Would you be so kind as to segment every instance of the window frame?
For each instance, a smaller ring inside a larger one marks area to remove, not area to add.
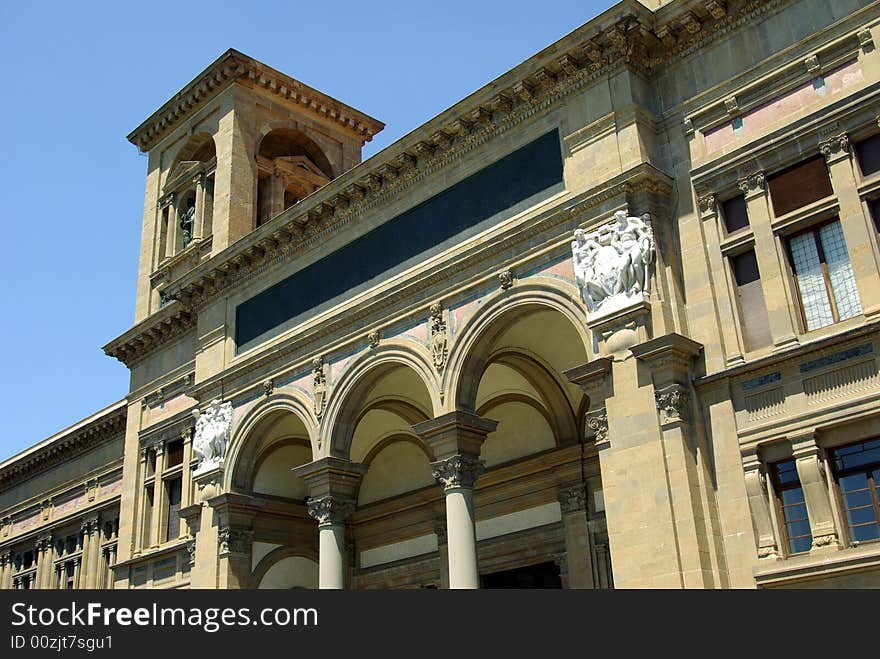
[[[880,543],[880,494],[878,494],[878,484],[874,480],[872,473],[872,464],[874,469],[880,468],[880,460],[865,466],[841,470],[838,469],[835,456],[837,451],[880,439],[880,437],[870,437],[828,449],[828,456],[833,482],[833,489],[836,503],[840,512],[840,519],[841,531],[846,534],[846,538],[848,546],[860,546],[866,544]],[[848,508],[846,504],[840,482],[840,477],[855,473],[866,473],[870,493],[878,530],[878,538],[866,540],[853,540],[850,524],[848,520]]]
[[[779,535],[779,548],[785,557],[805,555],[811,551],[813,538],[810,522],[805,500],[803,504],[807,522],[810,532],[808,536],[796,536],[795,539],[809,537],[811,546],[805,550],[796,552],[792,550],[792,539],[789,534],[788,527],[788,520],[785,514],[785,506],[782,500],[782,492],[794,489],[800,489],[805,499],[805,495],[799,473],[796,485],[790,484],[785,485],[780,482],[779,473],[779,466],[791,462],[797,474],[797,461],[793,456],[768,464],[769,477],[772,483],[773,495]]]

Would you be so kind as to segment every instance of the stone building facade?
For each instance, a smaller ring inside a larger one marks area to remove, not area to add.
[[[131,369],[131,389],[121,402],[0,465],[0,587],[396,588],[434,587],[713,588],[880,586],[880,238],[880,1],[857,0],[624,0],[362,163],[360,148],[384,127],[380,122],[236,51],[229,50],[130,134],[129,139],[149,156],[134,327],[104,347]]]

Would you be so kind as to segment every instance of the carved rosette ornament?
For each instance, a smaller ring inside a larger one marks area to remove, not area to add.
[[[326,376],[324,370],[324,362],[323,357],[319,357],[313,358],[312,367],[314,410],[316,417],[320,419],[324,411],[326,404]]]
[[[245,555],[250,554],[251,550],[254,532],[250,529],[237,529],[226,527],[221,527],[218,531],[218,553],[222,556],[232,554],[241,554]]]
[[[587,500],[585,488],[579,484],[562,489],[559,493],[558,498],[562,513],[567,514],[586,510]]]
[[[430,341],[433,365],[440,373],[445,366],[448,355],[448,346],[449,340],[448,325],[445,319],[442,307],[438,302],[430,306]]]
[[[598,445],[606,444],[609,442],[608,433],[608,423],[606,411],[603,409],[590,415],[587,417],[587,427],[593,432],[595,444]]]
[[[466,455],[457,455],[446,459],[431,463],[433,477],[447,490],[458,488],[472,488],[476,480],[485,470],[485,465],[478,457]]]
[[[842,134],[820,143],[819,148],[821,154],[825,157],[826,161],[830,163],[842,158],[850,156],[850,142],[848,134]]]
[[[198,409],[193,410],[192,415],[195,419],[195,426],[193,440],[193,452],[198,460],[198,466],[195,471],[196,475],[221,467],[223,463],[230,435],[233,413],[231,402],[222,403],[217,399],[213,399],[207,408],[202,411]]]
[[[689,395],[686,389],[679,385],[674,385],[654,393],[658,409],[661,413],[663,423],[686,422],[688,418]]]
[[[576,282],[592,320],[621,310],[650,299],[650,286],[655,258],[655,242],[649,213],[635,218],[623,210],[614,213],[614,219],[589,232],[579,229],[574,232],[574,240],[571,244],[573,266]]]
[[[328,495],[318,498],[312,498],[307,501],[308,512],[310,516],[317,520],[319,526],[343,524],[355,510],[355,501],[351,499],[332,495]]]

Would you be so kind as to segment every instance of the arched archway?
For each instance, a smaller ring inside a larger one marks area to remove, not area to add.
[[[335,173],[327,156],[318,144],[303,132],[289,127],[280,127],[271,130],[263,136],[257,148],[256,158],[258,174],[257,189],[257,226],[290,207],[333,179]]]

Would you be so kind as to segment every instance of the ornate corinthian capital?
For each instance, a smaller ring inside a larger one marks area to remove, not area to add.
[[[584,487],[580,484],[576,484],[564,488],[559,491],[558,498],[561,508],[562,513],[565,514],[586,510],[587,499]]]
[[[822,154],[829,163],[844,157],[848,157],[850,153],[850,142],[848,134],[842,134],[819,143],[819,149]]]
[[[662,390],[654,392],[657,406],[661,413],[663,423],[686,421],[688,420],[688,415],[689,395],[686,389],[679,385],[673,385]]]
[[[327,495],[322,497],[309,499],[308,504],[308,514],[317,520],[319,526],[341,524],[345,522],[350,515],[354,512],[355,506],[355,501],[351,499],[332,495]]]
[[[435,462],[431,464],[433,477],[444,486],[444,490],[463,487],[472,488],[477,478],[485,471],[485,466],[477,457],[466,455],[456,455],[449,458]]]

